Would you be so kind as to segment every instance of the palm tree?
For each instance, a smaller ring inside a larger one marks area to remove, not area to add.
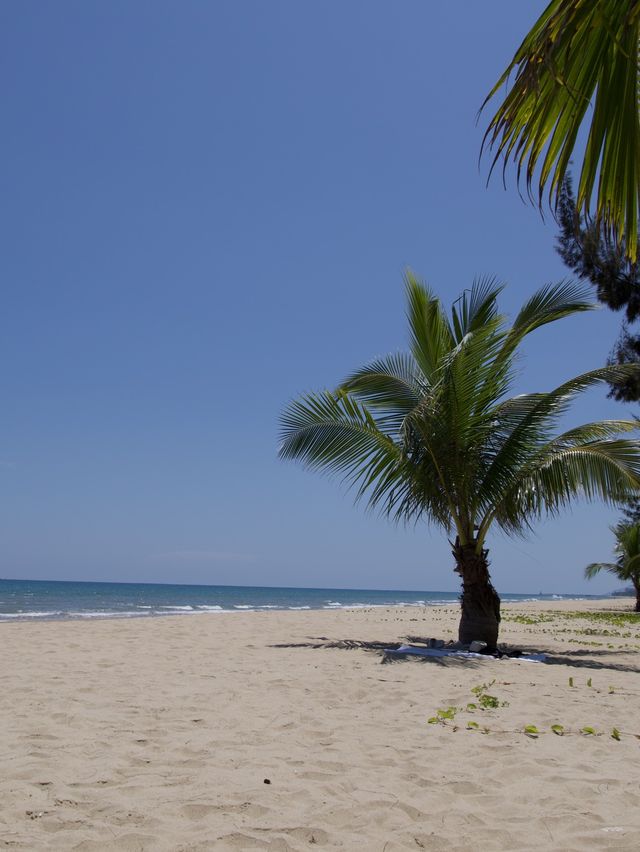
[[[585,291],[570,283],[544,287],[523,306],[509,329],[496,307],[501,288],[492,281],[479,281],[454,304],[450,321],[437,298],[409,273],[407,283],[410,352],[377,359],[348,377],[336,390],[306,395],[288,405],[281,418],[281,458],[299,460],[307,466],[341,474],[349,484],[357,486],[358,498],[367,495],[369,505],[398,520],[415,521],[424,518],[449,532],[456,570],[462,579],[460,641],[484,640],[493,649],[497,642],[501,603],[490,579],[486,539],[494,524],[509,534],[523,534],[542,514],[556,514],[576,496],[616,503],[640,487],[640,442],[617,436],[635,428],[635,421],[592,422],[555,436],[553,429],[575,395],[599,383],[606,383],[636,368],[627,365],[602,367],[569,380],[551,391],[508,397],[518,345],[529,333],[546,324],[592,307],[585,299]]]
[[[637,258],[638,206],[640,199],[640,125],[638,109],[638,70],[640,23],[640,0],[551,0],[523,41],[506,69],[488,95],[482,109],[515,72],[514,82],[488,126],[483,143],[496,150],[492,168],[500,158],[505,166],[511,157],[517,165],[518,179],[524,169],[530,196],[536,164],[541,163],[538,181],[538,204],[542,204],[545,187],[549,186],[549,199],[555,198],[556,205],[582,125],[588,126],[577,197],[578,209],[588,214],[592,195],[597,183],[596,222],[606,235],[624,243],[631,261]],[[589,121],[585,118],[593,106]]]
[[[591,579],[602,570],[608,571],[623,581],[631,581],[635,590],[636,596],[635,612],[640,612],[640,524],[622,522],[611,528],[617,541],[613,551],[619,555],[615,563],[592,563],[585,568],[585,575],[587,579]]]

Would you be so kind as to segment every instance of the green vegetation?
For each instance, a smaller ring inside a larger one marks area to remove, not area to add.
[[[539,629],[531,631],[540,634],[548,634],[562,643],[566,642],[583,647],[605,647],[612,649],[628,650],[633,649],[640,650],[640,644],[627,642],[615,644],[611,641],[596,641],[599,640],[640,640],[640,613],[613,611],[570,611],[566,612],[552,611],[522,614],[507,610],[503,616],[502,621],[525,625]]]
[[[520,614],[516,615],[503,615],[502,619],[503,621],[529,625],[535,625],[547,622],[553,622],[557,616],[554,612],[550,614],[546,614],[524,615]]]
[[[573,196],[571,180],[567,177],[559,198],[557,216],[560,227],[556,248],[563,261],[580,279],[589,281],[592,285],[598,300],[616,312],[624,311],[624,319],[619,336],[609,357],[615,363],[640,363],[640,334],[631,331],[630,326],[640,318],[640,269],[637,263],[629,260],[623,246],[617,246],[602,233],[598,223],[579,214]],[[636,376],[611,386],[610,396],[619,401],[634,402],[640,400],[640,378]],[[635,498],[627,505],[621,507],[626,520],[636,523],[640,522],[640,502]]]
[[[635,611],[640,614],[640,523],[628,523],[622,522],[611,528],[617,541],[614,550],[618,557],[615,563],[592,563],[585,568],[585,576],[590,579],[597,575],[600,571],[608,571],[622,581],[631,581],[636,593]]]
[[[471,689],[471,691],[476,697],[479,705],[481,709],[496,709],[500,707],[508,706],[508,702],[502,701],[502,702],[496,697],[488,694],[488,690],[495,684],[495,679],[488,684],[482,684]],[[476,704],[467,704],[467,710],[473,709],[473,710],[477,709]]]
[[[605,643],[584,638],[577,642],[577,637],[594,637],[628,639],[640,639],[640,613],[618,612],[599,612],[577,611],[559,612],[549,611],[541,613],[523,614],[513,614],[508,611],[502,617],[502,621],[530,626],[551,625],[537,632],[548,633],[565,642],[563,635],[575,638],[576,643],[586,647],[602,647]],[[617,647],[639,647],[626,644]],[[564,622],[569,622],[570,626],[559,626]],[[578,626],[581,621],[588,626]],[[612,648],[616,647],[609,642],[608,647]]]
[[[477,701],[468,703],[465,708],[460,708],[453,706],[437,710],[436,715],[431,717],[427,720],[429,724],[438,724],[446,726],[450,723],[454,730],[458,730],[458,726],[454,723],[456,715],[461,712],[473,713],[477,711],[493,710],[503,707],[509,706],[509,702],[500,700],[495,696],[489,694],[488,690],[496,683],[495,679],[488,683],[484,683],[472,688],[471,691]],[[467,722],[467,729],[482,729],[478,722],[472,720]],[[489,728],[482,728],[484,733],[489,733]]]
[[[445,709],[441,709],[437,710],[436,716],[429,718],[427,723],[432,724],[444,723],[448,721],[453,721],[459,709],[451,706]]]
[[[612,421],[585,424],[556,436],[554,430],[576,396],[595,385],[614,381],[638,370],[630,366],[608,366],[582,374],[550,391],[507,397],[513,383],[518,347],[531,332],[558,319],[591,309],[583,290],[568,282],[545,287],[525,302],[510,328],[496,306],[501,288],[492,281],[478,281],[455,302],[449,317],[433,293],[408,274],[407,285],[410,352],[378,359],[349,376],[335,391],[307,395],[289,404],[282,417],[280,457],[299,460],[308,467],[342,475],[369,504],[396,520],[434,522],[451,535],[455,568],[462,581],[460,640],[465,644],[477,639],[485,641],[491,650],[497,644],[501,602],[490,580],[487,537],[494,524],[510,535],[523,535],[541,516],[559,514],[575,497],[618,503],[640,488],[640,443],[619,436],[636,428],[635,421]]]
[[[630,259],[635,262],[637,253],[638,205],[640,198],[640,125],[638,113],[638,50],[640,30],[640,3],[636,0],[551,0],[521,44],[510,63],[489,94],[485,104],[515,75],[513,84],[489,124],[484,142],[496,150],[494,165],[501,158],[505,165],[512,158],[517,165],[518,177],[524,171],[529,194],[539,162],[537,202],[541,205],[545,190],[557,201],[573,154],[579,131],[593,105],[579,180],[577,199],[578,208],[588,212],[592,194],[596,191],[595,219],[606,235],[625,242]]]
[[[623,627],[629,625],[640,626],[640,615],[634,613],[616,612],[607,612],[597,611],[593,612],[579,611],[568,611],[556,614],[558,618],[573,620],[575,619],[589,621],[599,624],[606,624],[612,626]]]
[[[427,720],[429,724],[447,727],[453,732],[459,731],[461,726],[455,721],[459,713],[473,713],[478,710],[496,710],[500,708],[509,706],[509,702],[500,700],[495,696],[489,695],[488,690],[497,682],[494,680],[489,683],[484,683],[472,688],[471,691],[478,703],[468,703],[465,708],[452,706],[437,711],[436,715]],[[465,729],[469,731],[476,731],[486,735],[492,733],[504,734],[509,733],[520,733],[532,739],[536,739],[548,732],[533,723],[528,723],[518,728],[512,729],[499,728],[482,725],[472,718],[466,722]],[[592,725],[585,725],[575,730],[570,730],[560,723],[556,723],[549,726],[548,731],[556,736],[579,735],[586,737],[600,737],[604,735],[604,731],[599,731]],[[612,727],[609,737],[620,742],[623,736],[631,737],[640,740],[640,735],[622,731],[616,727]],[[592,677],[586,679],[586,687],[593,689]],[[613,696],[616,692],[613,686],[608,686],[608,694]],[[569,677],[569,687],[575,688],[574,679]],[[627,695],[636,695],[633,693],[623,693]],[[601,690],[593,690],[599,694]]]

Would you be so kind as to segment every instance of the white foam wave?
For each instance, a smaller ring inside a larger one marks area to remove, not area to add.
[[[63,615],[64,613],[60,611],[35,611],[33,612],[27,612],[5,613],[0,612],[0,619],[9,619],[16,618],[20,619],[31,618],[44,618]]]
[[[145,614],[135,611],[78,611],[74,612],[61,613],[69,618],[88,619],[124,618],[145,617]]]

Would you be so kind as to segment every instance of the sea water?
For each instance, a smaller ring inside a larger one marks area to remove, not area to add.
[[[458,592],[303,588],[208,585],[18,580],[0,579],[0,621],[150,617],[166,615],[199,615],[277,610],[328,610],[392,606],[410,606],[421,607],[454,604],[458,602]],[[504,603],[534,600],[585,599],[598,597],[586,595],[501,594]]]

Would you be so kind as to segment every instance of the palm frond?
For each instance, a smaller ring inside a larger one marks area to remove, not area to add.
[[[564,280],[556,284],[548,284],[536,292],[522,307],[515,318],[505,342],[505,352],[512,353],[526,335],[545,325],[576,313],[592,310],[596,307],[590,296],[590,290],[584,286],[568,280]]]
[[[511,492],[522,471],[543,450],[549,452],[617,436],[622,433],[635,430],[638,424],[634,421],[606,421],[599,423],[585,424],[554,438],[553,430],[576,396],[594,385],[609,383],[617,372],[612,373],[610,366],[587,372],[564,383],[550,392],[522,395],[498,403],[492,413],[492,435],[485,452],[486,464],[481,482],[478,486],[474,505],[481,516],[492,515],[492,509],[504,499],[504,495]]]
[[[279,456],[284,459],[296,459],[307,467],[341,475],[348,485],[357,487],[356,501],[367,495],[370,508],[381,507],[385,513],[399,519],[409,520],[425,514],[448,529],[451,523],[451,506],[438,478],[438,473],[429,454],[424,455],[418,465],[401,444],[393,440],[379,428],[371,412],[346,392],[309,394],[289,404],[281,418],[281,440]]]
[[[379,461],[379,455],[397,460],[397,450],[392,440],[379,430],[370,412],[347,394],[333,394],[327,391],[319,394],[309,394],[290,403],[281,417],[281,440],[279,455],[283,458],[294,458],[311,468],[323,467],[330,471],[346,474],[350,478],[358,479],[366,476],[366,472]]]
[[[593,108],[580,175],[577,206],[588,214],[594,192],[596,218],[608,235],[624,243],[631,259],[636,260],[640,185],[640,125],[638,113],[638,49],[640,4],[637,0],[552,0],[526,36],[513,58],[483,103],[481,111],[516,72],[513,84],[487,127],[482,146],[496,151],[489,174],[501,159],[505,170],[510,159],[516,164],[518,183],[524,171],[527,191],[531,198],[536,171],[539,164],[537,203],[541,207],[546,187],[549,200],[556,205],[576,144],[579,132],[593,103]]]
[[[615,551],[618,557],[615,563],[592,563],[585,568],[585,576],[589,579],[593,578],[599,571],[606,570],[622,580],[631,580],[636,588],[640,590],[640,524],[625,522],[621,522],[611,529],[616,538]]]
[[[420,283],[411,272],[407,272],[405,278],[408,307],[407,314],[409,325],[411,354],[430,386],[438,381],[438,374],[443,358],[455,344],[452,330],[440,302],[427,287]]]
[[[608,571],[616,575],[619,567],[616,563],[591,563],[585,567],[585,579],[592,579],[601,571]]]
[[[471,290],[465,290],[461,296],[454,304],[452,308],[452,323],[456,344],[460,343],[466,335],[482,328],[497,317],[497,298],[504,287],[493,277],[482,277],[474,280]]]
[[[615,505],[640,491],[640,444],[634,440],[619,439],[617,440],[591,441],[579,446],[559,448],[554,444],[541,450],[521,471],[494,510],[493,517],[504,530],[510,533],[518,533],[531,526],[531,520],[540,518],[543,514],[555,515],[577,498],[590,502],[597,499],[609,505]]]
[[[427,390],[427,385],[424,377],[417,367],[414,359],[406,353],[397,353],[374,361],[351,374],[340,386],[339,390],[352,395],[364,405],[376,411],[378,424],[386,431],[394,432],[400,429],[404,420],[419,404]]]

